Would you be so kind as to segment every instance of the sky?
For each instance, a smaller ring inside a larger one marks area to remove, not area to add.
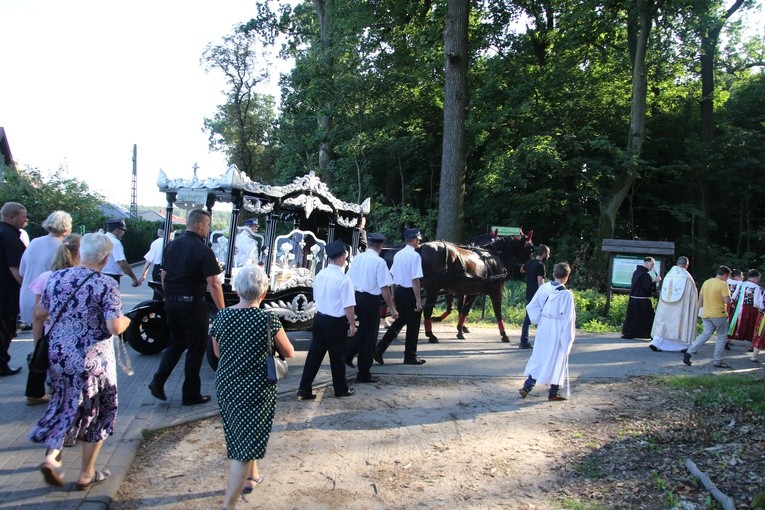
[[[209,152],[207,135],[202,131],[204,117],[211,117],[224,99],[225,80],[219,71],[205,72],[199,62],[206,44],[218,44],[235,24],[249,20],[255,13],[255,0],[219,0],[213,3],[196,0],[137,0],[127,1],[59,0],[0,0],[0,45],[2,56],[0,84],[0,126],[4,127],[14,159],[21,168],[32,167],[46,173],[64,166],[70,176],[80,179],[114,203],[130,204],[131,194],[133,144],[137,144],[138,206],[165,205],[165,199],[156,184],[160,168],[171,178],[191,177],[193,164],[199,165],[199,178],[221,175],[228,168],[223,154]],[[278,94],[278,88],[273,84],[261,93]]]

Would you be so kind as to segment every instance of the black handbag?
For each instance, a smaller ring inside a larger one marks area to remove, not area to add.
[[[267,380],[274,384],[278,381],[287,377],[289,370],[287,362],[276,350],[273,342],[271,326],[271,314],[266,312],[267,324],[267,333],[269,349],[266,359],[267,371]]]
[[[76,287],[67,301],[64,305],[46,333],[35,343],[34,349],[29,362],[29,369],[34,372],[39,373],[47,373],[49,366],[49,334],[53,327],[58,321],[78,291],[87,280],[97,273],[93,272],[88,276]]]

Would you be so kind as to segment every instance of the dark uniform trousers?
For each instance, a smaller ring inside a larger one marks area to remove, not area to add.
[[[8,353],[12,339],[16,336],[16,323],[19,310],[19,292],[8,285],[4,289],[0,289],[0,368],[7,366],[11,359]]]
[[[335,317],[323,314],[318,312],[313,320],[312,339],[307,355],[299,389],[307,394],[312,392],[312,384],[319,370],[325,355],[329,353],[333,384],[335,394],[342,394],[348,391],[348,387],[346,379],[345,348],[348,336],[348,324],[345,317]]]
[[[413,288],[407,287],[397,286],[394,293],[396,308],[400,316],[391,325],[384,335],[377,347],[377,351],[382,355],[401,331],[404,325],[406,325],[406,336],[405,343],[404,360],[415,360],[417,357],[417,347],[422,311],[415,311],[416,301]]]
[[[164,352],[158,369],[154,376],[153,382],[162,388],[186,349],[187,351],[184,371],[185,375],[182,390],[183,400],[192,400],[201,396],[201,380],[199,374],[206,350],[209,325],[207,306],[202,297],[199,301],[189,302],[176,302],[168,299],[165,304],[167,320],[170,332],[170,342]]]
[[[373,362],[373,355],[379,332],[380,317],[379,310],[380,296],[364,292],[355,292],[355,311],[359,324],[353,341],[348,344],[346,351],[346,359],[351,360],[358,354],[358,380],[364,380],[372,377],[370,372]]]

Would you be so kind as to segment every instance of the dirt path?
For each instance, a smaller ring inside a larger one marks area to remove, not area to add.
[[[507,508],[515,509],[580,508],[669,508],[666,488],[649,474],[653,469],[668,478],[674,469],[679,482],[668,481],[669,489],[687,482],[672,460],[665,476],[660,465],[632,465],[631,455],[642,455],[653,418],[660,428],[673,397],[662,394],[644,380],[578,385],[571,401],[548,402],[544,387],[522,401],[517,394],[518,381],[506,379],[449,379],[387,378],[382,382],[360,390],[355,397],[339,399],[321,393],[313,403],[283,397],[277,404],[276,417],[266,456],[259,465],[267,480],[239,508],[302,509]],[[143,445],[111,508],[119,509],[154,508],[186,510],[220,508],[228,469],[222,427],[218,419],[209,419],[164,431]],[[693,487],[689,500],[704,498],[704,490]],[[690,412],[677,408],[673,412]]]

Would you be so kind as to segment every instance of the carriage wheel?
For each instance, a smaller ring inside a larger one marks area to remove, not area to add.
[[[136,312],[133,316],[130,323],[124,333],[124,337],[132,348],[139,353],[149,355],[161,352],[167,345],[169,341],[169,331],[163,310],[156,308],[150,308]]]

